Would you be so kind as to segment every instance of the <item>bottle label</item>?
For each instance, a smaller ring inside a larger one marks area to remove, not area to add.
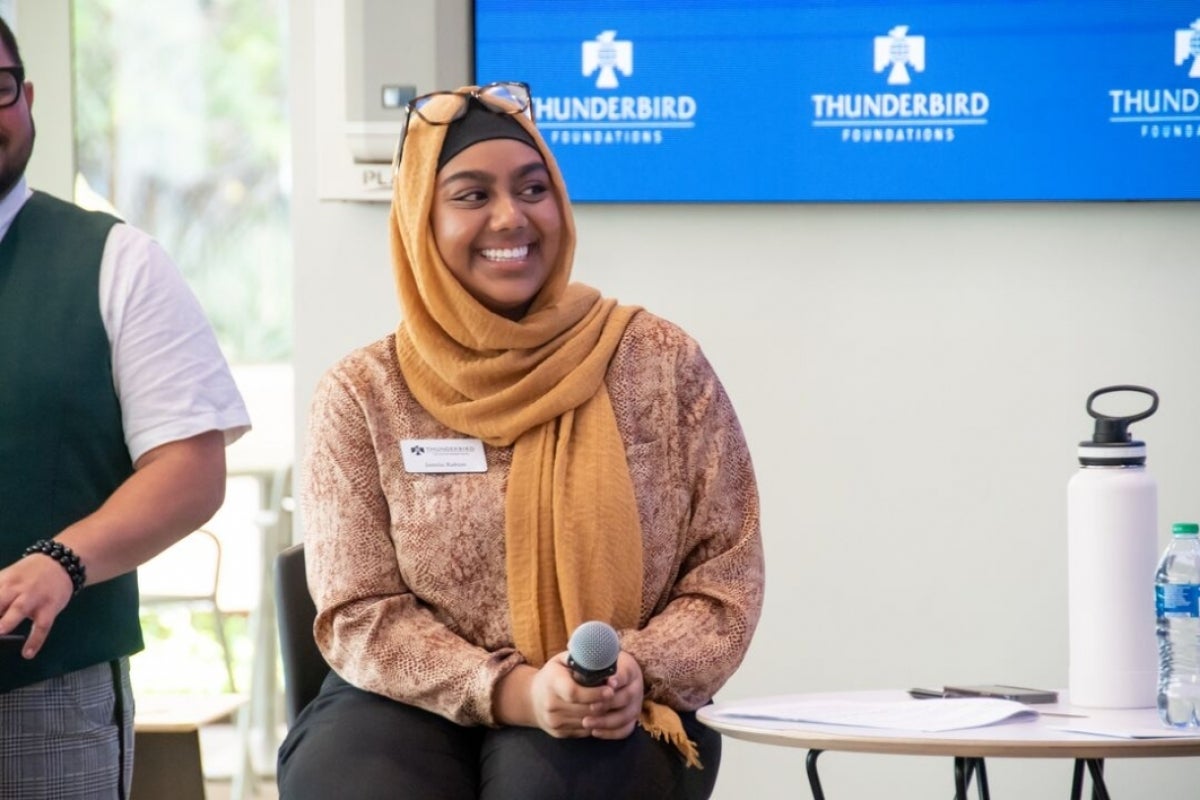
[[[1156,589],[1156,611],[1158,617],[1200,617],[1200,585],[1194,584],[1157,584]]]

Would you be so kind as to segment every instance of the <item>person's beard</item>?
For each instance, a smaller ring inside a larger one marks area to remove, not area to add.
[[[13,188],[17,184],[24,174],[31,156],[36,135],[36,126],[30,119],[30,134],[25,147],[11,153],[12,158],[4,160],[0,167],[0,198],[6,197]]]

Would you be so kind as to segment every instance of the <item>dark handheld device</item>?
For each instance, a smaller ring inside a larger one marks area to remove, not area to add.
[[[25,644],[26,636],[22,634],[0,634],[0,649],[5,650],[13,649],[18,650]]]
[[[985,697],[1011,700],[1027,704],[1050,703],[1057,702],[1058,698],[1057,692],[1050,690],[1004,685],[965,685],[961,686],[944,686],[944,697]]]

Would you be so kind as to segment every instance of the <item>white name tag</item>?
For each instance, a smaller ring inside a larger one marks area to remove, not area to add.
[[[406,473],[462,473],[487,471],[486,458],[481,440],[472,438],[460,439],[403,439],[400,444],[403,461]]]

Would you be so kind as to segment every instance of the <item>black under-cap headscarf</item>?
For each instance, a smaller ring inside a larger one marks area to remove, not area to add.
[[[464,115],[450,123],[438,158],[437,169],[439,170],[451,159],[466,148],[483,141],[495,139],[512,139],[526,144],[537,151],[537,146],[532,137],[518,122],[509,115],[490,110],[472,96],[468,101],[468,109]]]

